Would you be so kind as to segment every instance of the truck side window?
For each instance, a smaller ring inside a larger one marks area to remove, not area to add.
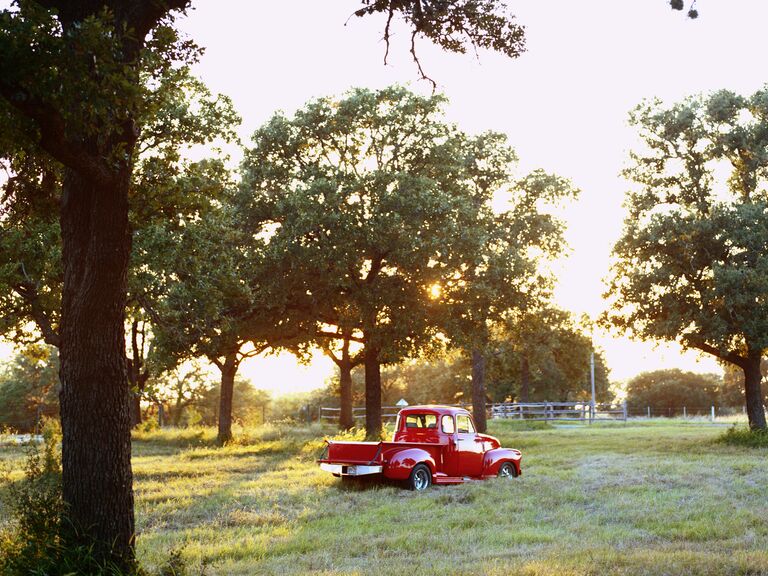
[[[443,415],[441,421],[442,429],[444,433],[449,434],[453,434],[455,431],[454,421],[452,416],[448,415]]]
[[[474,433],[475,431],[474,427],[471,420],[468,415],[458,415],[457,417],[458,433]]]

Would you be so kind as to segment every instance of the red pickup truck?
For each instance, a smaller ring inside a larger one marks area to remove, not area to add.
[[[513,478],[520,475],[521,451],[501,447],[497,438],[477,432],[471,414],[462,408],[429,405],[409,407],[401,410],[397,418],[393,440],[389,442],[343,442],[327,441],[326,452],[318,462],[321,468],[338,477],[347,477],[380,474],[389,479],[406,481],[409,488],[419,491],[426,489],[432,484],[457,484],[473,478],[477,479],[500,476]]]

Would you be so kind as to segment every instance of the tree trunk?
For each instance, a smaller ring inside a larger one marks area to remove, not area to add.
[[[237,372],[239,363],[237,357],[237,352],[226,354],[224,365],[221,366],[221,378],[218,429],[218,434],[217,439],[219,444],[223,445],[232,440],[232,409],[235,377]]]
[[[478,350],[472,350],[472,393],[473,415],[478,432],[485,433],[487,428],[486,415],[485,367],[485,359],[482,353]]]
[[[340,372],[340,408],[339,427],[343,430],[348,430],[354,427],[355,424],[353,412],[353,399],[352,366],[350,361],[343,361],[339,366]]]
[[[140,399],[140,394],[135,392],[131,392],[130,419],[130,423],[132,428],[136,427],[142,423],[142,417]]]
[[[130,423],[130,392],[126,369],[124,330],[127,268],[131,245],[128,217],[128,189],[130,170],[126,168],[110,186],[97,187],[70,169],[65,172],[60,218],[62,242],[63,286],[60,331],[60,359],[63,486],[63,497],[73,529],[64,537],[91,546],[96,559],[108,559],[129,570],[134,566],[134,504],[132,486]]]
[[[523,355],[521,359],[521,378],[520,401],[524,403],[529,402],[530,394],[530,370],[529,361],[526,355]]]
[[[353,403],[352,362],[349,355],[349,347],[350,343],[349,339],[344,339],[343,343],[341,360],[338,364],[340,372],[340,406],[339,427],[343,430],[348,430],[354,427]]]
[[[766,422],[761,385],[762,376],[761,371],[761,351],[750,351],[746,363],[743,368],[745,377],[745,397],[749,426],[751,430],[766,429]]]
[[[139,329],[138,330],[139,320],[133,319],[131,326],[131,340],[132,358],[127,361],[129,382],[131,390],[131,403],[130,408],[131,428],[135,427],[141,424],[142,419],[140,399],[143,387],[146,382],[146,377],[143,377],[142,370],[144,364],[142,351],[140,349],[138,341]],[[142,328],[142,348],[144,343]]]
[[[364,356],[365,378],[366,422],[366,437],[370,440],[380,440],[382,431],[381,404],[381,381],[380,362],[378,356],[378,350],[374,349],[370,349],[366,348]]]

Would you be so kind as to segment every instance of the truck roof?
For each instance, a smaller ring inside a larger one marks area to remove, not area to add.
[[[400,413],[404,415],[412,413],[428,413],[440,415],[448,414],[451,415],[470,413],[467,409],[459,407],[440,405],[416,405],[403,408]]]

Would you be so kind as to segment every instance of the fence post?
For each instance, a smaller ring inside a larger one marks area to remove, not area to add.
[[[711,407],[711,422],[715,423],[715,407],[713,404]]]
[[[628,414],[627,413],[627,403],[626,398],[622,403],[623,419],[626,423]]]
[[[683,415],[684,419],[688,417],[687,416],[686,406],[683,406]]]
[[[650,420],[651,416],[651,409],[649,405],[647,408],[647,416]]]

